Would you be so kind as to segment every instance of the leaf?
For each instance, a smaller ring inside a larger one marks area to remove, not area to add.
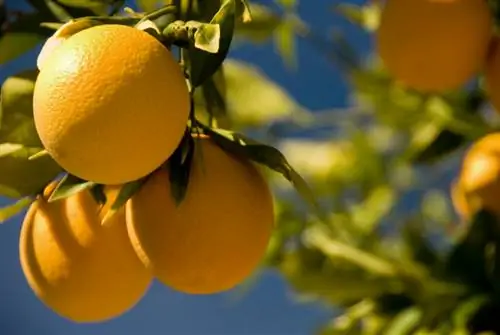
[[[145,12],[150,12],[159,8],[162,1],[160,0],[137,0],[137,4],[140,9]]]
[[[315,211],[320,218],[324,218],[324,214],[322,213],[319,205],[312,191],[306,182],[293,168],[288,162],[283,154],[278,149],[258,142],[237,133],[225,130],[209,128],[200,124],[205,131],[212,137],[210,138],[224,149],[236,155],[245,157],[265,166],[281,174],[292,183],[296,190],[301,196]]]
[[[68,197],[74,195],[91,187],[95,185],[95,183],[88,181],[82,179],[70,174],[66,174],[59,182],[54,190],[49,197],[48,202],[54,202]]]
[[[89,189],[95,201],[99,204],[105,204],[107,199],[106,195],[104,191],[104,185],[100,184],[95,184]]]
[[[426,238],[426,232],[424,231],[422,223],[420,221],[412,220],[403,225],[402,230],[402,237],[407,247],[409,253],[412,260],[414,260],[431,268],[439,264],[439,260],[438,256],[436,252],[432,246]]]
[[[282,18],[265,5],[252,3],[250,7],[252,14],[252,20],[248,22],[236,21],[235,31],[236,37],[248,39],[254,42],[262,42],[273,36],[273,34],[278,27],[282,23]]]
[[[361,26],[370,32],[376,31],[379,25],[380,20],[381,10],[380,5],[375,2],[372,2],[366,5],[360,6],[352,4],[344,3],[336,5],[334,9],[341,14],[347,18],[352,22],[357,24]]]
[[[111,209],[108,213],[114,212],[118,210],[138,191],[139,191],[143,184],[145,183],[149,176],[127,183],[122,186],[116,198],[111,207]],[[107,220],[104,217],[103,221]]]
[[[383,332],[384,335],[407,335],[414,334],[414,332],[418,326],[418,324],[423,315],[422,310],[417,307],[411,307],[399,313],[392,321],[387,328]]]
[[[66,6],[80,8],[84,8],[92,10],[95,14],[100,15],[106,15],[107,13],[107,9],[109,6],[109,1],[95,0],[58,0],[59,3]]]
[[[177,205],[180,205],[184,199],[188,188],[190,172],[195,150],[195,141],[189,132],[186,132],[181,143],[169,159],[167,163],[169,174],[169,179],[171,186],[171,193]]]
[[[257,67],[241,61],[232,59],[226,59],[223,66],[226,91],[226,102],[229,116],[236,127],[257,127],[264,126],[276,121],[283,120],[288,120],[298,115],[303,112],[303,107],[299,105],[297,101],[280,86],[274,82]]]
[[[44,40],[43,37],[33,33],[11,33],[7,32],[0,40],[0,64],[4,64],[17,58],[18,57],[31,50],[40,43]]]
[[[36,193],[63,171],[48,154],[31,161],[30,157],[40,152],[42,145],[35,128],[33,117],[32,102],[34,82],[38,71],[29,70],[8,78],[2,86],[2,99],[0,103],[1,118],[0,123],[0,143],[11,145],[17,145],[18,150],[12,152],[8,155],[0,156],[0,184],[5,188],[16,191],[19,197]],[[5,194],[0,187],[0,194],[9,197],[13,194]]]
[[[214,74],[222,64],[228,53],[232,39],[235,25],[235,0],[226,0],[222,5],[219,10],[214,16],[210,22],[212,24],[216,24],[220,25],[220,35],[219,48],[218,52],[214,54],[192,47],[189,48],[189,77],[192,87],[198,87]]]
[[[237,2],[237,6],[240,7],[241,7],[241,18],[243,23],[251,22],[253,19],[253,13],[252,11],[249,3],[248,0],[240,0]]]
[[[445,265],[446,272],[449,277],[458,279],[471,286],[481,288],[481,290],[493,289],[487,274],[487,267],[485,257],[485,252],[488,245],[495,241],[497,235],[498,223],[494,215],[484,210],[476,214],[469,224],[469,229],[466,235],[456,244],[447,257]]]
[[[436,162],[440,159],[444,158],[444,156],[451,153],[461,147],[467,143],[467,138],[463,135],[445,129],[440,132],[437,136],[428,146],[424,148],[419,152],[415,153],[411,160],[415,163],[427,163],[427,164]]]
[[[27,197],[20,199],[15,202],[12,204],[4,207],[0,209],[0,223],[5,223],[6,221],[19,213],[33,202],[33,198]]]
[[[455,328],[461,328],[466,329],[470,319],[486,303],[490,301],[490,298],[486,295],[476,295],[467,299],[454,309],[452,316],[452,321]]]
[[[10,156],[24,149],[24,146],[20,144],[6,143],[1,143],[0,146],[0,158],[8,156]]]
[[[199,49],[207,52],[215,54],[219,51],[220,45],[220,40],[221,36],[220,25],[218,24],[203,24],[199,26],[194,35],[194,46]]]
[[[442,125],[433,121],[423,120],[422,122],[416,123],[411,131],[411,139],[406,151],[405,155],[412,161],[416,161],[418,156],[422,160],[422,155],[425,160],[425,155],[429,156],[429,151],[436,148],[431,148],[438,140],[439,135],[442,133],[443,127]],[[432,154],[431,157],[432,161]]]
[[[290,20],[283,20],[274,31],[274,44],[276,49],[278,53],[282,58],[286,66],[289,68],[295,69],[297,66],[296,54],[295,35],[295,23]]]

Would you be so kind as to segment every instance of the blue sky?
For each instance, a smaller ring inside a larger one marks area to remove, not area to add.
[[[288,287],[278,273],[266,272],[250,291],[241,298],[236,291],[210,296],[190,296],[175,292],[155,283],[140,304],[128,313],[110,322],[93,325],[77,325],[59,317],[39,302],[27,285],[21,271],[18,258],[18,239],[22,215],[0,226],[0,266],[2,273],[0,284],[0,334],[13,335],[35,334],[40,335],[102,335],[125,334],[224,335],[300,335],[311,334],[315,328],[329,319],[333,313],[321,305],[299,303],[293,300]],[[311,49],[307,43],[299,40],[299,67],[297,71],[289,71],[284,67],[280,58],[274,51],[271,44],[257,46],[244,44],[231,52],[230,56],[257,65],[269,76],[284,87],[299,103],[312,110],[346,106],[348,88],[339,70],[321,55]],[[314,28],[326,33],[333,28],[340,29],[363,53],[369,49],[369,38],[359,30],[333,14],[330,9],[334,2],[322,0],[304,1],[300,3],[299,13],[304,20],[311,23]],[[14,62],[0,66],[0,77],[2,81],[8,75],[23,69],[34,67],[37,49]],[[20,6],[18,0],[6,0],[8,5]],[[4,200],[0,199],[0,204],[6,204]]]

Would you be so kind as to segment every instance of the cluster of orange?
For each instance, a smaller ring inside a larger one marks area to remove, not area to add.
[[[189,111],[189,94],[182,71],[168,49],[147,33],[132,27],[113,25],[104,25],[85,29],[66,39],[55,48],[43,63],[36,83],[34,97],[34,114],[37,131],[48,153],[67,171],[84,179],[103,184],[107,200],[104,205],[99,204],[89,190],[81,191],[64,199],[49,203],[48,198],[55,188],[56,182],[49,185],[30,207],[23,222],[20,239],[20,261],[28,284],[42,301],[60,315],[77,322],[99,322],[121,315],[138,303],[154,279],[178,291],[194,294],[210,294],[230,289],[242,282],[255,270],[264,254],[274,225],[272,194],[266,181],[253,162],[228,154],[207,136],[196,136],[188,186],[184,200],[178,205],[172,196],[168,165],[163,164],[179,144],[186,128]],[[110,212],[110,207],[124,183],[146,176],[146,182],[117,212]]]
[[[444,93],[448,91],[461,88],[480,74],[484,75],[486,91],[494,108],[500,112],[500,40],[494,33],[494,21],[493,13],[486,0],[387,0],[382,10],[380,25],[376,35],[378,53],[388,71],[392,74],[395,80],[407,87],[425,93]],[[462,218],[467,220],[480,209],[487,209],[500,216],[500,132],[487,135],[474,143],[464,157],[459,175],[452,187],[452,200],[455,208]]]

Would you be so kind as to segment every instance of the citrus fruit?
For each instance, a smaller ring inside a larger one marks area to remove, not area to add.
[[[482,68],[492,34],[493,19],[486,0],[387,0],[382,10],[379,27],[376,34],[376,42],[379,55],[388,71],[393,75],[396,80],[408,87],[425,92],[442,92],[458,88],[474,77]]]
[[[41,301],[61,316],[76,322],[101,322],[123,314],[136,304],[147,291],[152,278],[135,253],[128,237],[126,228],[124,207],[109,218],[105,227],[101,225],[101,217],[112,202],[108,201],[102,210],[89,191],[83,191],[64,199],[49,203],[46,198],[55,184],[46,188],[46,196],[40,196],[29,208],[22,226],[20,238],[20,262],[28,284]],[[107,193],[110,199],[118,193],[112,189]]]
[[[500,40],[497,38],[493,39],[491,44],[491,48],[486,61],[485,70],[485,87],[488,94],[491,102],[497,112],[500,111],[500,44],[499,46]]]
[[[457,180],[452,187],[452,196],[453,204],[458,213],[465,219],[470,219],[478,210],[483,209],[489,210],[495,214],[500,216],[500,133],[493,133],[485,136],[474,143],[464,156],[460,172]]]
[[[266,182],[258,169],[253,164],[230,155],[206,138],[195,139],[195,149],[186,196],[178,207],[170,193],[170,184],[168,171],[164,168],[155,171],[141,188],[129,201],[126,206],[127,223],[129,235],[136,251],[143,262],[161,282],[179,291],[192,294],[209,294],[229,290],[244,280],[258,265],[265,253],[274,224],[272,195]]]
[[[119,25],[99,25],[80,31],[68,38],[46,57],[35,84],[33,107],[36,129],[46,150],[63,169],[80,178],[104,184],[119,184],[138,179],[148,174],[168,159],[180,142],[186,128],[190,106],[188,89],[181,69],[170,52],[158,41],[147,33],[131,27]]]

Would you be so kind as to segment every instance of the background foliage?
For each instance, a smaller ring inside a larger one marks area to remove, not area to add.
[[[470,222],[458,222],[450,206],[449,187],[465,147],[479,137],[498,128],[499,120],[486,101],[481,84],[476,82],[465,90],[441,96],[429,96],[401,89],[384,70],[376,55],[362,60],[340,31],[314,31],[314,23],[302,21],[296,10],[296,0],[276,0],[273,4],[250,3],[252,22],[236,21],[232,48],[248,43],[259,44],[270,40],[291,72],[297,67],[296,41],[302,39],[332,62],[352,86],[351,106],[346,110],[309,111],[253,65],[229,58],[198,90],[195,99],[197,116],[204,121],[216,121],[219,126],[241,132],[278,148],[309,183],[319,200],[324,215],[315,215],[280,174],[269,173],[275,191],[278,225],[263,266],[277,270],[289,281],[299,299],[313,299],[342,310],[342,314],[318,329],[318,334],[464,334],[486,332],[500,333],[499,262],[497,255],[500,233],[495,219],[487,212],[481,212]],[[2,85],[0,139],[0,195],[16,199],[38,190],[61,171],[46,155],[31,161],[27,158],[40,151],[41,143],[33,135],[31,96],[37,71],[33,70],[11,76]],[[0,64],[4,65],[28,52],[55,32],[42,22],[65,22],[72,17],[111,15],[122,11],[124,2],[111,0],[30,0],[31,12],[13,12],[0,3]],[[347,2],[332,7],[368,33],[377,27],[379,6],[375,1],[360,7]],[[164,5],[165,1],[137,0],[140,11],[150,12]],[[27,201],[22,200],[0,212],[0,217],[6,218],[23,208]],[[292,135],[314,132],[314,139],[302,140]],[[199,1],[199,5],[214,6],[218,9],[218,0]],[[189,1],[182,1],[178,4],[187,11]],[[213,14],[200,17],[208,21]]]

